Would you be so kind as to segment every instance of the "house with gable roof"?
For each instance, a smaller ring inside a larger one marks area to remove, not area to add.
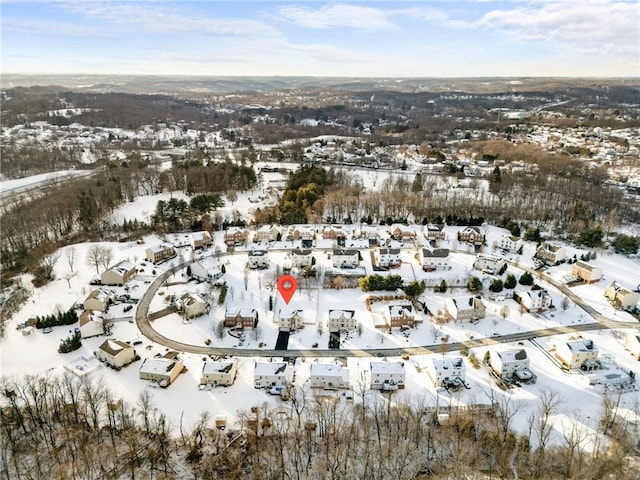
[[[131,345],[118,340],[107,339],[98,348],[95,353],[96,358],[114,368],[119,369],[135,360],[136,354],[135,350]]]
[[[445,309],[448,314],[453,320],[458,322],[479,320],[486,317],[486,307],[482,301],[480,296],[464,296],[460,297],[450,297],[445,300]]]
[[[129,282],[137,273],[136,267],[130,262],[125,260],[118,263],[101,274],[101,285],[113,285],[122,286]]]

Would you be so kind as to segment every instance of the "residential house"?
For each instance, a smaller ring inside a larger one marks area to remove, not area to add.
[[[377,227],[365,225],[361,227],[361,238],[367,238],[370,248],[376,246],[380,243],[380,233]]]
[[[315,238],[315,233],[312,227],[308,225],[296,225],[289,228],[286,238],[289,241],[300,240],[307,241],[311,241]]]
[[[523,247],[523,242],[521,238],[516,236],[503,234],[500,239],[498,246],[501,250],[512,252],[516,252],[520,251]]]
[[[223,272],[219,268],[215,267],[207,267],[204,261],[200,261],[192,263],[187,269],[189,276],[199,281],[205,281],[210,283],[214,283],[218,280],[223,276]]]
[[[255,362],[254,375],[254,388],[268,388],[276,386],[280,386],[285,387],[290,385],[293,380],[293,368],[285,362]]]
[[[432,357],[427,365],[427,372],[433,383],[433,387],[456,388],[462,386],[466,378],[466,368],[462,357],[446,357],[440,358]]]
[[[256,231],[255,242],[265,242],[276,241],[281,234],[280,229],[275,225],[264,225]]]
[[[420,250],[420,260],[422,265],[423,271],[447,270],[451,268],[449,261],[449,256],[450,252],[449,249],[428,249],[424,248]]]
[[[631,310],[636,307],[640,299],[640,293],[629,290],[618,285],[614,281],[605,289],[604,296],[616,307],[625,310]]]
[[[98,348],[95,353],[96,358],[114,368],[119,369],[126,365],[131,363],[135,360],[136,354],[135,349],[131,345],[118,340],[107,339]]]
[[[329,310],[328,317],[328,328],[329,332],[348,331],[356,330],[358,324],[357,323],[354,310]]]
[[[170,244],[175,248],[182,248],[190,246],[190,236],[187,234],[179,234],[175,233],[173,234],[166,234],[164,238],[166,242]]]
[[[541,289],[539,290],[531,290],[516,292],[514,292],[514,299],[525,308],[529,312],[541,312],[551,307],[552,305],[552,299],[546,290]]]
[[[116,296],[114,291],[103,288],[99,288],[92,291],[84,301],[83,306],[85,310],[93,311],[106,312],[108,309],[110,304],[114,301]]]
[[[485,232],[482,228],[475,226],[468,226],[459,230],[457,236],[459,242],[465,242],[470,245],[478,247],[483,245],[485,242]]]
[[[378,266],[383,267],[392,267],[397,266],[401,264],[400,253],[400,248],[379,248],[375,251],[376,261]]]
[[[139,370],[139,378],[142,380],[149,380],[157,383],[162,387],[167,387],[176,380],[177,377],[182,373],[184,366],[183,361],[176,356],[175,352],[168,352],[164,357],[156,358],[146,358],[143,362]]]
[[[400,389],[404,389],[405,385],[405,367],[403,362],[370,362],[370,371],[371,389],[387,391]]]
[[[234,246],[239,245],[246,244],[247,239],[248,235],[245,228],[236,226],[233,226],[228,228],[225,232],[224,237],[225,244],[228,246]]]
[[[302,310],[286,309],[280,309],[278,312],[278,318],[277,316],[280,331],[289,331],[298,330],[304,327],[304,318]]]
[[[349,232],[343,226],[339,225],[331,225],[323,228],[322,235],[323,239],[329,239],[338,241],[338,244],[342,244],[344,247],[344,241],[348,238]]]
[[[237,308],[233,309],[227,309],[225,313],[224,326],[231,328],[237,327],[244,328],[256,328],[258,321],[258,314],[255,309],[243,308]]]
[[[486,307],[481,300],[481,296],[465,296],[463,297],[453,297],[445,299],[445,308],[449,316],[457,322],[468,321],[473,321],[481,319],[486,316]]]
[[[135,265],[128,261],[122,261],[101,274],[101,285],[115,285],[122,286],[129,282],[136,274],[137,272]]]
[[[499,256],[495,255],[487,254],[478,254],[474,262],[473,267],[474,268],[488,274],[493,275],[499,274],[506,268],[506,264],[503,258]]]
[[[561,342],[556,345],[556,356],[560,359],[562,363],[570,369],[580,368],[584,365],[586,369],[591,369],[595,367],[599,354],[599,350],[593,341],[581,339],[567,342]]]
[[[414,327],[416,320],[414,308],[411,304],[405,304],[401,305],[388,305],[389,313],[389,328],[398,328],[405,329]]]
[[[202,248],[207,248],[211,246],[213,242],[211,235],[208,231],[199,231],[197,232],[192,232],[190,235],[190,245],[194,250]]]
[[[197,294],[188,292],[186,292],[180,296],[176,303],[179,311],[183,313],[186,318],[192,318],[203,315],[209,310],[209,304]]]
[[[640,335],[636,332],[626,334],[625,341],[624,345],[627,350],[629,350],[632,355],[638,360],[640,360]]]
[[[400,224],[392,224],[391,227],[391,237],[396,240],[401,241],[410,241],[416,239],[416,233],[414,229],[406,225]]]
[[[332,261],[333,267],[338,268],[349,269],[358,267],[360,260],[360,254],[358,250],[348,249],[334,249],[332,255]]]
[[[444,230],[444,225],[430,224],[426,224],[423,229],[423,234],[427,240],[437,242],[445,240],[446,236]]]
[[[583,261],[578,261],[573,264],[572,271],[572,275],[577,278],[587,283],[592,283],[597,282],[602,279],[603,275],[603,270]]]
[[[81,315],[79,319],[79,326],[82,339],[83,338],[88,338],[101,335],[104,335],[105,331],[103,317],[94,313],[91,311],[84,311]]]
[[[268,268],[269,263],[268,262],[267,250],[250,250],[248,257],[248,267],[251,269],[263,269]]]
[[[490,350],[489,359],[489,364],[493,371],[500,377],[504,379],[513,379],[526,382],[533,379],[533,375],[529,369],[530,360],[525,349],[506,349],[502,350]]]
[[[346,389],[350,388],[349,369],[339,364],[334,364],[312,363],[310,370],[310,388],[337,389]]]
[[[201,384],[205,385],[222,386],[232,386],[237,376],[237,360],[223,361],[205,362],[203,366],[201,377]]]
[[[545,242],[537,248],[534,258],[546,265],[552,266],[558,264],[566,259],[566,250],[563,246],[555,245]]]
[[[155,264],[158,264],[170,259],[176,257],[176,251],[173,245],[165,243],[161,243],[148,248],[145,251],[146,256],[146,260]]]
[[[312,266],[313,262],[312,249],[293,249],[291,252],[291,263],[292,267],[303,268]]]

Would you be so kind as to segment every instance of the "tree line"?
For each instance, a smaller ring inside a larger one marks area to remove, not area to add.
[[[134,405],[126,402],[100,382],[66,373],[61,376],[28,376],[18,380],[1,378],[0,389],[4,404],[0,426],[0,479],[105,479],[136,478],[227,479],[303,479],[307,480],[361,478],[384,480],[467,478],[571,479],[636,478],[640,473],[636,464],[628,461],[638,440],[638,428],[619,416],[620,395],[604,394],[601,417],[594,433],[585,426],[581,414],[575,413],[552,442],[556,415],[562,413],[563,400],[556,391],[543,390],[527,421],[525,432],[514,431],[514,418],[523,414],[524,405],[510,395],[490,391],[478,392],[485,398],[481,406],[450,410],[444,419],[431,406],[429,393],[401,400],[396,393],[375,393],[362,384],[355,387],[355,402],[292,389],[289,401],[273,405],[262,403],[239,413],[238,422],[224,430],[215,428],[214,412],[204,412],[193,424],[173,423],[156,407],[147,389],[141,393]],[[596,441],[588,452],[584,444],[594,435],[607,435],[607,444]]]

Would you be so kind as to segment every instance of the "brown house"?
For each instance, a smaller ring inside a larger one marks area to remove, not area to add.
[[[474,226],[468,226],[458,231],[458,241],[465,242],[470,245],[476,246],[480,246],[484,244],[485,240],[485,234],[484,230],[478,227]]]
[[[241,244],[245,244],[247,240],[247,232],[244,228],[238,227],[230,227],[226,231],[224,236],[224,240],[227,246],[233,246],[237,243]]]
[[[230,328],[236,327],[247,328],[256,328],[258,321],[258,312],[254,309],[243,308],[245,309],[228,309],[225,314],[224,325]]]

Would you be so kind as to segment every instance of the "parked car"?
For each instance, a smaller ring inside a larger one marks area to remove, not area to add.
[[[281,395],[283,388],[282,386],[272,386],[268,391],[269,394],[274,395]]]
[[[43,334],[47,334],[52,332],[53,331],[52,327],[44,327],[42,330]]]

